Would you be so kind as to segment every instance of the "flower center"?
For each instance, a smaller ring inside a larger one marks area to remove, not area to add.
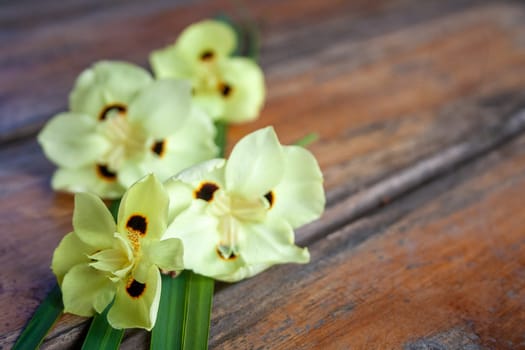
[[[114,171],[117,171],[125,160],[131,157],[137,153],[144,150],[148,141],[142,130],[130,124],[124,114],[119,114],[106,119],[105,119],[101,125],[103,132],[112,145],[103,157],[102,162],[107,165],[108,168]]]
[[[102,250],[88,256],[92,261],[90,266],[100,271],[107,272],[109,278],[113,281],[118,281],[126,276],[135,264],[135,259],[129,243],[117,235],[115,235],[114,247]]]
[[[210,204],[208,208],[210,214],[219,218],[219,225],[218,229],[221,235],[218,249],[222,256],[227,259],[234,255],[238,255],[238,246],[240,231],[240,227],[243,222],[260,222],[264,219],[268,210],[268,203],[262,198],[245,198],[235,194],[231,194],[219,188],[214,195],[214,199]]]
[[[213,63],[207,63],[202,68],[197,78],[195,87],[198,92],[204,93],[208,93],[216,91],[217,87],[220,83],[219,75]]]
[[[205,59],[201,58],[202,64],[200,64],[194,82],[194,91],[198,94],[214,94],[219,93],[224,98],[229,97],[234,91],[233,86],[230,84],[224,81],[223,77],[218,67],[217,60],[213,59]],[[208,57],[206,51],[202,57]]]

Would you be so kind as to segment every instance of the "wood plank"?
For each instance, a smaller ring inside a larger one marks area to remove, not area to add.
[[[216,295],[212,324],[211,347],[223,349],[267,348],[270,343],[272,348],[397,349],[457,349],[470,344],[476,349],[516,349],[524,347],[525,315],[525,216],[522,212],[525,204],[525,136],[516,141],[467,166],[454,169],[449,175],[420,189],[367,217],[350,224],[311,246],[312,261],[309,265],[277,267],[255,278],[228,287]]]

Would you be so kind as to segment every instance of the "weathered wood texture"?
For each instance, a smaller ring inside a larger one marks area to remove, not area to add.
[[[48,185],[53,166],[44,158],[33,137],[50,115],[66,108],[67,94],[78,72],[98,59],[120,59],[146,65],[148,52],[172,41],[180,30],[193,21],[225,12],[243,20],[247,12],[262,29],[261,61],[267,77],[268,101],[259,121],[230,129],[229,144],[258,127],[273,124],[283,142],[290,142],[313,130],[322,136],[311,148],[322,165],[330,205],[322,220],[298,231],[298,242],[311,244],[313,259],[311,265],[276,267],[253,279],[234,285],[219,285],[214,309],[211,348],[297,348],[418,349],[433,348],[510,349],[525,348],[523,264],[524,220],[523,208],[525,151],[523,138],[506,146],[502,145],[525,130],[525,5],[519,2],[451,0],[407,1],[245,1],[241,11],[228,1],[191,2],[81,1],[66,5],[56,0],[32,10],[30,1],[11,2],[0,6],[0,207],[2,232],[0,286],[0,348],[8,348],[55,280],[48,268],[54,246],[71,228],[72,196],[52,193]],[[60,321],[42,347],[48,349],[75,348],[85,329],[85,319],[67,315]],[[146,332],[129,331],[122,348],[146,347]]]
[[[476,345],[473,349],[512,349],[525,348],[525,217],[523,210],[525,201],[525,136],[468,165],[459,168],[381,209],[334,232],[311,246],[312,263],[305,266],[286,266],[275,268],[269,273],[229,287],[216,294],[211,343],[214,348],[266,348],[270,342],[273,348],[334,349],[427,349],[418,345],[426,343],[429,349],[458,349],[457,343],[468,340]],[[454,345],[446,346],[447,332],[457,339]]]

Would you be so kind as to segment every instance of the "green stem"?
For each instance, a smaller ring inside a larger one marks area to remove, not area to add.
[[[55,285],[37,309],[31,319],[23,330],[13,348],[15,350],[35,349],[39,347],[47,333],[53,326],[62,314],[63,310],[62,297],[60,289],[58,285]]]

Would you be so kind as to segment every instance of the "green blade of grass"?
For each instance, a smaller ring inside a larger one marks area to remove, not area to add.
[[[107,350],[118,349],[120,345],[123,336],[124,330],[116,330],[109,325],[107,321],[107,313],[112,304],[110,304],[105,311],[98,315],[94,316],[82,347],[82,350],[101,349]]]
[[[62,297],[60,289],[58,285],[55,285],[37,309],[31,319],[23,330],[13,348],[15,350],[35,349],[39,347],[47,333],[53,326],[61,315],[63,311]]]

